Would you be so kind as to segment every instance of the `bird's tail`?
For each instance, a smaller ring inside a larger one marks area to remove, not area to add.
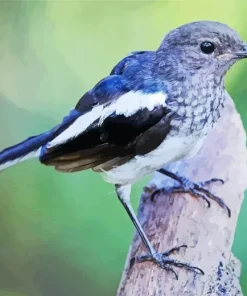
[[[0,171],[1,171],[11,166],[28,159],[36,157],[39,157],[40,152],[43,145],[44,145],[50,140],[52,135],[52,131],[48,131],[50,132],[43,133],[39,135],[31,137],[20,143],[10,147],[0,152]]]
[[[0,152],[0,171],[1,171],[11,166],[28,159],[36,157],[40,157],[41,149],[46,146],[46,144],[52,140],[58,135],[71,125],[76,119],[83,114],[75,109],[72,109],[68,115],[63,119],[62,123],[56,126],[49,131],[36,136],[31,137],[20,143],[10,147]]]

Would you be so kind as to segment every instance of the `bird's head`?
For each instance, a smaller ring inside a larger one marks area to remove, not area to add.
[[[157,52],[157,53],[176,64],[177,69],[190,74],[196,73],[199,71],[204,74],[215,74],[221,77],[225,75],[228,69],[237,61],[244,58],[247,58],[247,44],[239,37],[238,33],[226,25],[221,23],[208,21],[201,21],[184,25],[172,31],[166,35]]]

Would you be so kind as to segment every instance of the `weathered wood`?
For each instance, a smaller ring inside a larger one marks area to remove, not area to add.
[[[187,295],[191,296],[210,295],[231,296],[242,295],[239,280],[241,265],[231,252],[237,220],[247,183],[247,167],[246,138],[240,117],[231,99],[228,99],[222,116],[216,127],[207,138],[203,147],[196,157],[190,160],[170,165],[169,169],[195,181],[202,181],[215,177],[225,179],[225,185],[210,185],[209,187],[214,193],[223,198],[232,211],[232,216],[229,220],[226,212],[221,209],[215,202],[211,201],[211,208],[207,209],[203,201],[193,198],[187,194],[175,194],[167,196],[160,195],[153,204],[150,200],[150,194],[156,187],[171,186],[173,181],[156,172],[148,187],[143,194],[139,208],[138,217],[152,243],[160,252],[184,244],[188,244],[188,249],[172,256],[176,259],[190,263],[203,269],[205,276],[195,275],[184,270],[177,269],[179,277],[178,282],[172,273],[168,273],[150,262],[134,264],[130,269],[130,260],[133,256],[147,253],[137,233],[134,237],[128,256],[117,296],[124,296],[155,296],[160,295],[164,296]]]

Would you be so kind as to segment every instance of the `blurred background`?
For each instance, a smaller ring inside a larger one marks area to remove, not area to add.
[[[247,42],[246,16],[247,12],[247,0],[165,1],[43,1],[0,1],[0,132],[1,136],[0,149],[50,128],[73,108],[80,96],[102,78],[108,74],[113,66],[128,53],[134,50],[152,50],[157,48],[165,33],[174,28],[185,23],[197,20],[214,20],[226,23],[237,30]],[[6,171],[0,176],[0,296],[69,296],[90,296],[99,295],[115,296],[133,231],[133,227],[115,195],[113,186],[102,181],[99,175],[89,172],[84,172],[70,175],[59,173],[34,161],[29,161]],[[235,66],[227,76],[227,88],[232,95],[247,129],[247,64],[243,62]],[[242,262],[242,286],[247,296],[247,247],[246,243],[247,213],[247,200],[242,208],[233,249],[234,253]],[[147,182],[148,177],[133,188],[133,204],[137,206],[142,187]]]

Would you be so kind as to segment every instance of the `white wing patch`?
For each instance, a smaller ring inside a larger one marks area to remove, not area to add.
[[[63,132],[57,137],[55,139],[48,143],[47,147],[49,148],[54,147],[66,142],[70,139],[74,138],[85,131],[87,128],[89,126],[96,120],[100,117],[103,111],[104,107],[103,105],[95,107],[91,110],[91,111],[81,116],[67,129]]]
[[[131,91],[121,96],[109,105],[102,105],[95,107],[89,112],[85,114],[80,117],[67,129],[47,145],[48,148],[54,147],[67,142],[68,140],[72,139],[81,134],[96,120],[99,119],[99,125],[101,125],[106,118],[115,112],[118,115],[122,114],[128,117],[132,115],[136,112],[145,108],[146,108],[150,111],[154,109],[157,106],[166,106],[165,102],[167,97],[165,93],[161,92],[153,94],[147,94],[140,92],[135,92]]]
[[[165,94],[161,92],[154,94],[147,94],[140,92],[134,92],[132,91],[123,95],[119,98],[112,104],[104,109],[103,113],[101,116],[100,120],[100,124],[102,124],[105,118],[106,118],[110,115],[115,112],[118,115],[122,114],[128,117],[132,115],[136,112],[145,108],[146,108],[150,111],[154,109],[157,106],[161,105],[165,106],[166,96]]]

